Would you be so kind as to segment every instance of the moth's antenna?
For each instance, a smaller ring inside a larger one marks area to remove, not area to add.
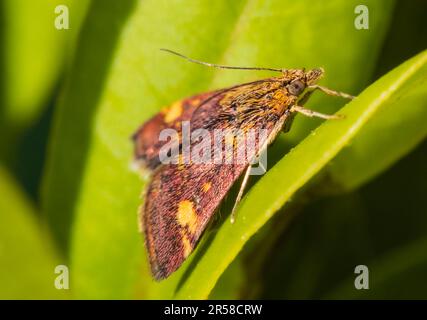
[[[282,72],[284,70],[280,69],[273,68],[253,67],[246,67],[228,66],[215,64],[201,61],[190,58],[184,55],[169,49],[162,48],[159,50],[170,53],[185,59],[191,62],[211,67],[223,69],[227,69],[248,70],[262,70],[278,72]]]

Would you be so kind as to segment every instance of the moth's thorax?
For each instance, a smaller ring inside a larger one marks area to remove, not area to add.
[[[263,109],[265,112],[274,110],[278,113],[282,113],[285,108],[289,105],[291,105],[299,98],[289,93],[286,87],[288,82],[285,83],[282,78],[278,77],[276,78],[272,78],[250,84],[250,87],[240,87],[226,93],[219,103],[225,110],[234,110],[238,114],[245,114],[245,112],[253,110],[254,108]]]

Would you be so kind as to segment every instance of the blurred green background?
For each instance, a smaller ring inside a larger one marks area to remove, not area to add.
[[[427,48],[427,2],[422,0],[406,1],[299,1],[229,1],[79,0],[0,0],[0,299],[29,298],[171,298],[176,284],[153,284],[148,275],[143,241],[137,231],[136,212],[143,183],[127,169],[132,155],[129,137],[137,126],[165,105],[193,93],[249,80],[266,74],[219,72],[185,63],[158,51],[160,47],[170,48],[209,62],[276,67],[325,67],[327,86],[355,94],[403,62]],[[355,191],[313,198],[281,209],[255,236],[223,274],[210,296],[214,298],[271,298],[275,299],[318,298],[427,298],[427,143],[425,139],[386,170]],[[273,151],[277,159],[309,133],[321,121],[298,119],[291,133],[280,138]],[[354,290],[354,267],[362,263],[370,268],[371,290]],[[370,10],[370,29],[354,30],[354,7],[364,3]],[[55,265],[70,265],[70,290],[55,290]],[[343,104],[335,99],[314,97],[309,106],[329,113]],[[55,7],[64,4],[69,8],[69,30],[57,30]]]

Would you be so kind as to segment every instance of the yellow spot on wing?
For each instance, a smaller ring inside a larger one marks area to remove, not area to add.
[[[204,183],[202,188],[204,192],[208,192],[211,187],[212,183],[211,185],[211,182],[207,182],[205,183]]]
[[[179,203],[179,204],[177,216],[177,219],[180,225],[183,227],[187,226],[189,230],[192,234],[194,234],[197,228],[198,217],[197,214],[194,209],[193,204],[190,200],[184,200]]]
[[[191,252],[192,251],[192,247],[190,242],[187,236],[183,230],[181,232],[183,248],[184,248],[184,257],[188,257],[188,256]]]
[[[178,102],[173,103],[166,112],[164,120],[165,120],[165,122],[169,123],[177,119],[182,113],[182,104],[179,100]]]
[[[190,104],[193,106],[196,106],[200,104],[201,103],[201,99],[192,98],[194,99],[190,100]]]

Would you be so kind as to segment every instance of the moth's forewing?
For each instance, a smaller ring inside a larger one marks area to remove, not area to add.
[[[176,117],[170,125],[174,126],[184,119],[191,120],[191,131],[201,128],[208,130],[212,138],[215,130],[233,130],[264,129],[267,135],[257,136],[256,141],[257,148],[245,151],[245,161],[237,163],[225,164],[206,163],[202,164],[161,164],[154,172],[145,194],[145,202],[141,208],[141,217],[152,271],[155,279],[164,279],[176,270],[193,250],[210,219],[233,184],[247,167],[250,159],[256,156],[258,149],[266,140],[273,129],[277,121],[295,100],[284,91],[282,84],[274,78],[238,86],[218,92],[201,95],[207,100],[194,109],[191,99],[180,102],[184,113]],[[155,156],[161,146],[154,135],[167,126],[165,118],[168,113],[158,115],[144,125],[137,133],[137,139],[148,138],[136,147],[136,154],[148,159],[153,167]],[[233,151],[236,155],[244,145],[238,143]]]
[[[142,162],[146,168],[153,170],[160,164],[159,157],[159,150],[168,142],[159,140],[160,133],[165,129],[175,129],[180,135],[182,121],[190,121],[194,112],[201,103],[217,93],[215,92],[209,92],[196,95],[195,96],[178,101],[165,108],[142,125],[132,136],[134,143],[134,154],[135,160]]]

